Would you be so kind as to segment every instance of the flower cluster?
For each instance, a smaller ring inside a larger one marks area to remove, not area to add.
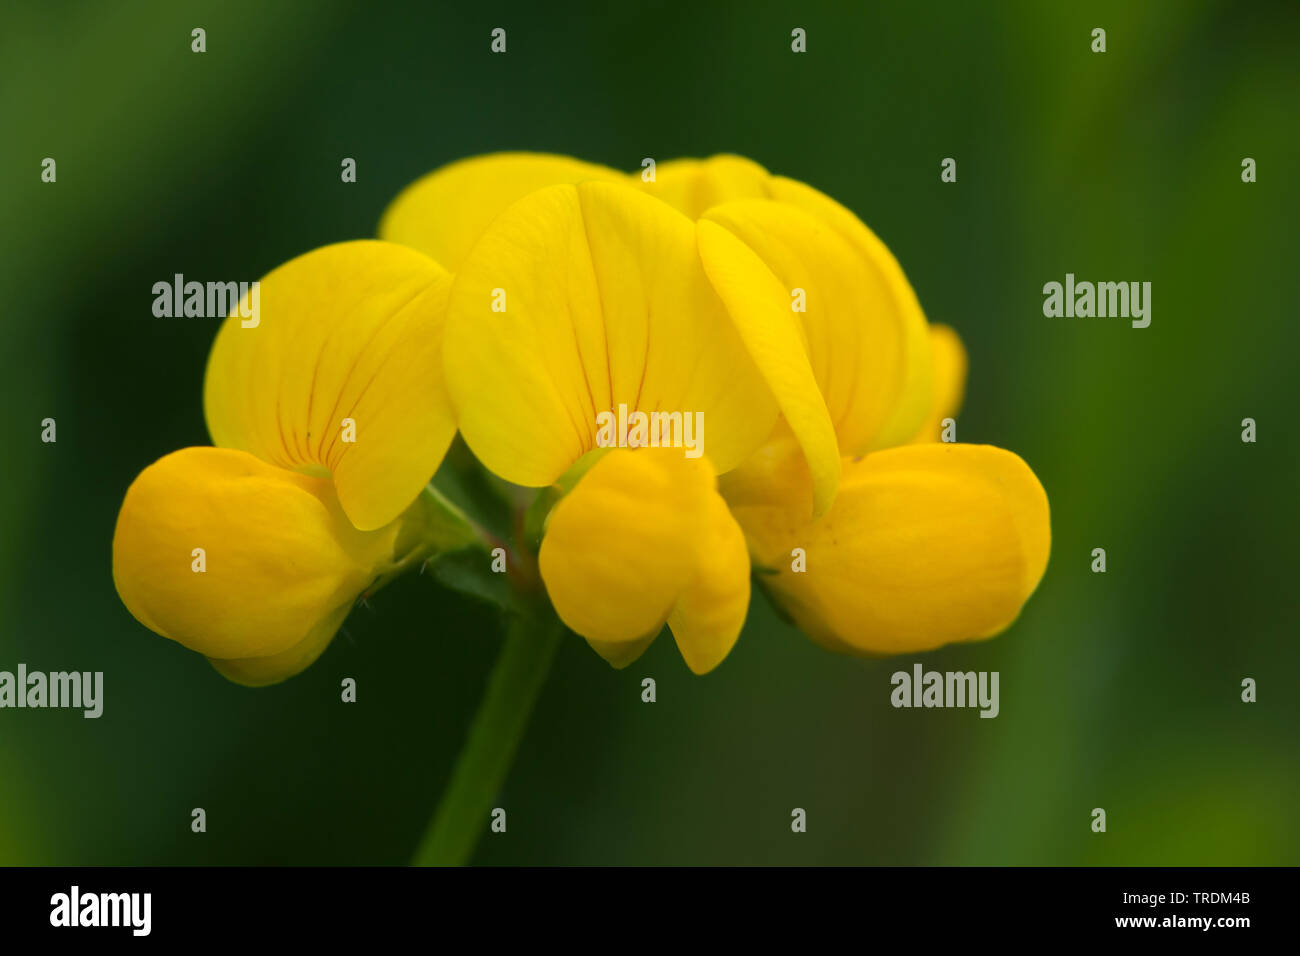
[[[808,186],[734,156],[660,163],[651,178],[547,154],[497,154],[453,163],[410,185],[383,214],[379,240],[346,242],[310,252],[272,271],[261,283],[261,322],[246,329],[233,311],[216,338],[206,372],[204,410],[215,447],[179,450],[145,469],[126,493],[113,543],[114,577],[125,606],[147,627],[209,657],[222,673],[245,684],[270,684],[303,670],[321,653],[363,590],[435,554],[474,543],[431,515],[429,483],[458,431],[482,468],[516,487],[544,489],[536,567],[555,613],[615,667],[629,664],[668,625],[690,670],[703,674],[723,661],[740,634],[756,579],[809,637],[836,651],[885,655],[992,636],[1013,622],[1045,571],[1050,537],[1046,494],[1018,456],[993,447],[939,441],[941,421],[955,414],[963,389],[967,358],[953,330],[929,323],[894,256],[852,212]],[[638,412],[643,420],[693,415],[703,433],[693,455],[665,441],[608,447],[601,424]]]

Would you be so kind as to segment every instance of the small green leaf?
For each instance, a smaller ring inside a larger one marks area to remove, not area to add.
[[[425,572],[441,585],[460,593],[508,611],[519,611],[517,598],[506,574],[492,572],[491,567],[491,556],[476,548],[447,553],[433,558],[426,564]]]

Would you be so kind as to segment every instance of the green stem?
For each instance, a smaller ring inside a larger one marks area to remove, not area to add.
[[[468,863],[481,833],[489,823],[494,803],[508,774],[538,696],[545,683],[564,629],[549,607],[535,605],[510,618],[505,642],[489,679],[488,686],[452,772],[451,780],[414,856],[414,865],[460,865]]]

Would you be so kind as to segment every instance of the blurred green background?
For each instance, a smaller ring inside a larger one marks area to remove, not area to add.
[[[827,654],[787,627],[759,597],[737,649],[711,676],[693,678],[667,638],[627,671],[614,672],[575,637],[566,642],[502,797],[510,831],[481,840],[477,863],[1286,864],[1300,857],[1296,437],[1300,8],[1292,2],[752,4],[221,3],[7,3],[0,17],[0,220],[3,224],[3,482],[0,486],[0,669],[103,670],[106,702],[99,721],[72,711],[0,710],[0,863],[405,863],[446,780],[501,638],[494,613],[410,577],[357,610],[321,662],[283,686],[254,691],[225,682],[197,655],[149,633],[120,606],[110,578],[110,539],[123,491],[142,467],[178,447],[206,443],[200,384],[216,321],[153,318],[151,284],[171,278],[250,279],[319,244],[372,235],[383,206],[409,181],[451,159],[501,149],[555,150],[634,171],[643,159],[735,151],[823,189],[857,211],[898,255],[931,319],[954,324],[970,349],[971,375],[958,437],[1013,448],[1037,471],[1052,501],[1054,542],[1048,574],[1018,623],[995,641],[891,660],[862,661]],[[919,659],[929,668],[1000,671],[1002,715],[891,709],[889,675]],[[1152,323],[1043,317],[1041,285],[1070,271],[1082,279],[1152,281]],[[508,29],[508,55],[489,54],[489,32]],[[339,703],[339,681],[358,680],[359,703]],[[1090,573],[1091,548],[1107,548],[1108,574]],[[57,418],[58,444],[40,443],[40,420]],[[958,159],[958,183],[940,183],[940,160]],[[342,157],[356,157],[359,182],[340,183]],[[190,832],[190,808],[207,809],[208,833]],[[790,833],[792,807],[808,810],[808,833]],[[1240,420],[1257,419],[1259,443],[1240,442]],[[807,29],[808,53],[790,53],[792,27]],[[642,677],[658,680],[658,703],[640,702]],[[190,53],[190,29],[207,29],[207,53]],[[1107,809],[1108,833],[1091,833],[1091,808]],[[1259,681],[1258,704],[1239,700],[1245,676]],[[1092,54],[1090,30],[1105,27],[1109,52]],[[45,156],[58,160],[57,184],[39,181]],[[1245,156],[1258,160],[1258,183],[1240,182]]]

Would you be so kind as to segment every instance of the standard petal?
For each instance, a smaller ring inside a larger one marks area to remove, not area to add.
[[[592,180],[626,182],[625,174],[611,168],[554,154],[517,152],[492,154],[459,160],[429,173],[403,190],[385,211],[379,226],[379,238],[418,249],[455,272],[483,233],[500,212],[530,193],[547,186],[564,183],[571,184]]]
[[[832,649],[862,653],[891,654],[932,649],[948,642],[989,637],[1009,627],[1043,575],[1050,546],[1049,508],[1045,492],[1031,470],[1015,454],[990,446],[934,443],[883,450],[847,465],[834,508],[824,518],[812,523],[786,506],[733,504],[732,512],[743,527],[756,568],[775,596],[806,634]],[[795,549],[801,549],[805,570],[794,571]]]
[[[641,654],[667,621],[690,668],[698,674],[710,670],[726,656],[743,626],[749,598],[748,559],[740,532],[717,493],[711,468],[703,460],[686,458],[676,449],[616,449],[604,455],[551,511],[539,555],[540,572],[552,603],[562,620],[616,667],[625,666]]]
[[[220,329],[208,361],[204,399],[209,430],[216,445],[241,449],[280,467],[332,476],[345,513],[359,529],[370,530],[388,524],[406,508],[435,472],[456,430],[442,375],[442,331],[451,276],[433,260],[404,246],[375,241],[355,241],[323,247],[289,261],[260,281],[260,320],[247,328],[236,311]]]
[[[390,565],[399,525],[372,532],[358,532],[342,512],[330,481],[280,469],[238,449],[186,448],[162,458],[144,470],[128,489],[118,518],[113,543],[113,576],[119,595],[131,614],[152,630],[212,659],[277,659],[271,662],[279,680],[310,663],[321,651],[361,591]]]
[[[901,267],[884,243],[852,212],[831,198],[804,183],[780,176],[771,178],[769,186],[772,199],[799,207],[830,226],[856,250],[861,282],[868,283],[875,308],[888,310],[891,322],[901,331],[903,379],[891,414],[872,439],[871,448],[885,448],[907,441],[919,428],[929,410],[932,392],[928,325],[916,296]],[[845,446],[845,454],[855,453]]]
[[[776,403],[701,267],[692,221],[626,185],[590,183],[549,187],[529,195],[496,219],[456,276],[448,310],[444,357],[448,387],[463,436],[480,461],[499,476],[517,484],[536,487],[552,483],[582,455],[597,447],[598,417],[607,414],[678,415],[677,443],[684,446],[687,418],[694,427],[691,439],[720,472],[736,466],[766,437],[776,420]]]
[[[816,374],[810,361],[807,332],[791,308],[790,286],[785,286],[753,249],[724,226],[705,217],[697,223],[698,243],[702,262],[714,288],[724,303],[755,363],[764,376],[789,427],[803,451],[813,475],[814,514],[821,515],[830,507],[839,478],[841,457],[835,427]]]
[[[843,456],[861,455],[870,448],[896,409],[906,385],[908,325],[892,291],[858,249],[829,224],[791,204],[766,200],[744,200],[710,208],[700,226],[715,222],[747,247],[767,273],[770,305],[801,324],[813,375],[825,400]],[[740,300],[730,285],[714,283],[738,322],[758,311],[758,276],[744,282],[748,301]],[[713,257],[705,254],[706,269]]]
[[[789,363],[770,363],[772,356],[788,350],[785,336],[772,335],[775,316],[797,317],[808,357],[838,435],[840,454],[855,455],[905,442],[918,431],[931,407],[929,330],[913,290],[890,251],[852,212],[810,186],[770,173],[744,158],[723,155],[704,160],[677,160],[658,165],[657,181],[642,188],[699,220],[701,253],[712,281],[751,346],[761,343],[756,358],[768,377],[813,470],[819,514],[829,505],[832,468],[826,460],[816,411],[798,407],[804,384],[790,376]],[[704,223],[713,223],[738,239],[761,264],[746,263],[744,254]],[[802,289],[806,312],[792,312],[794,289]]]
[[[930,339],[933,375],[932,380],[932,400],[929,415],[924,423],[910,441],[914,443],[936,441],[940,440],[943,419],[955,416],[963,400],[968,364],[967,355],[960,338],[954,330],[946,325],[935,324],[930,326]]]
[[[740,199],[767,197],[771,195],[770,184],[772,178],[766,169],[751,160],[731,154],[719,154],[706,159],[676,159],[657,164],[655,181],[645,183],[641,173],[633,174],[634,182],[647,193],[669,204],[692,219],[697,219],[712,206]]]

